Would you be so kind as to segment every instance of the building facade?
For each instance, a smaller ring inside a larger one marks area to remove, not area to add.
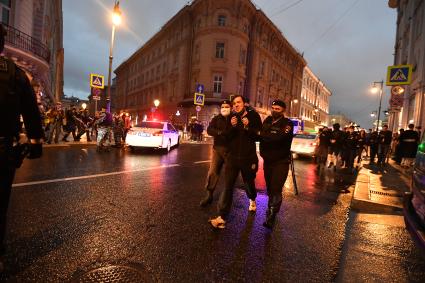
[[[394,65],[409,64],[413,65],[412,80],[411,85],[405,86],[404,99],[401,105],[392,105],[390,101],[390,111],[389,124],[392,130],[395,131],[400,128],[407,128],[408,124],[412,123],[425,129],[425,4],[423,0],[392,0],[388,3],[391,8],[397,9],[397,27],[394,57]]]
[[[218,105],[221,100],[235,94],[241,94],[249,98],[252,104],[263,116],[269,113],[271,100],[279,98],[288,103],[301,92],[303,69],[306,63],[300,54],[293,48],[274,24],[248,0],[195,0],[181,10],[163,26],[161,30],[127,60],[116,69],[116,88],[113,108],[130,112],[133,116],[149,118],[153,110],[153,100],[161,100],[155,116],[164,119],[178,119],[180,123],[185,123],[194,115],[206,123],[212,116],[219,113]],[[194,102],[194,94],[197,83],[205,86],[205,105],[200,112],[196,113]],[[176,116],[177,110],[182,115]]]
[[[37,95],[38,101],[41,107],[45,107],[49,104],[59,101],[63,95],[63,64],[64,60],[63,35],[62,1],[34,0],[2,0],[0,3],[0,19],[7,31],[5,46],[4,55],[14,60],[17,65],[26,72],[31,81]]]
[[[299,98],[292,101],[293,109],[293,116],[300,118],[304,121],[305,130],[316,131],[322,126],[327,126],[329,118],[329,103],[332,93],[326,86],[312,71],[309,67],[304,67],[303,77],[302,90]]]

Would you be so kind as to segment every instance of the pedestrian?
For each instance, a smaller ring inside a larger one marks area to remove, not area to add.
[[[212,119],[208,126],[207,131],[208,135],[212,136],[214,140],[212,151],[212,158],[209,169],[205,186],[207,193],[204,199],[200,202],[200,206],[203,207],[208,205],[212,203],[213,199],[213,194],[219,179],[220,173],[227,157],[229,151],[228,144],[228,140],[227,136],[229,131],[231,128],[230,122],[231,106],[231,102],[228,100],[223,100],[221,103],[220,113]]]
[[[320,168],[326,166],[326,162],[328,155],[330,143],[330,130],[326,127],[319,129],[318,136],[317,157],[317,169],[320,170]]]
[[[268,206],[266,214],[266,219],[263,225],[272,230],[276,216],[280,209],[282,201],[282,190],[288,175],[290,162],[291,150],[291,145],[293,137],[293,125],[292,121],[285,117],[286,105],[282,100],[274,100],[272,104],[271,116],[267,117],[264,121],[261,132],[260,145],[260,154],[264,160],[264,174],[267,188],[268,200]]]
[[[332,168],[333,165],[334,167],[334,171],[336,170],[341,161],[340,159],[342,155],[342,151],[345,134],[344,132],[340,130],[340,124],[336,122],[333,126],[333,130],[330,135],[330,144],[328,158],[328,168]]]
[[[67,110],[66,110],[65,114],[66,120],[66,125],[64,126],[65,132],[65,134],[62,140],[62,141],[67,142],[69,141],[67,139],[70,134],[72,134],[73,140],[76,141],[77,141],[77,136],[76,132],[77,128],[76,122],[77,124],[77,118],[76,116],[77,112],[75,107],[72,108]]]
[[[404,130],[403,128],[399,130],[399,133],[396,138],[395,142],[396,142],[394,154],[394,161],[397,163],[395,164],[401,165],[402,157],[402,151],[401,142],[400,138],[404,132]]]
[[[349,126],[351,127],[348,127],[344,142],[345,146],[345,156],[346,156],[345,160],[345,164],[348,169],[351,173],[354,173],[354,165],[355,157],[357,156],[358,148],[358,136],[356,132],[355,131],[354,132],[355,128],[354,126]]]
[[[375,163],[375,157],[377,156],[378,152],[378,143],[379,145],[378,137],[379,135],[377,131],[375,129],[371,134],[369,139],[370,155],[369,165],[374,165]]]
[[[2,108],[0,112],[0,214],[0,273],[3,273],[4,269],[5,238],[7,214],[13,180],[15,175],[16,168],[20,166],[21,158],[23,154],[21,146],[13,146],[14,143],[18,142],[17,138],[22,129],[19,116],[23,116],[26,134],[29,141],[29,153],[27,157],[31,159],[41,157],[42,153],[42,141],[43,133],[41,117],[37,103],[36,96],[24,71],[15,65],[13,61],[7,58],[0,56],[0,104]],[[0,55],[3,51],[4,47],[4,39],[6,32],[2,24],[0,24]]]
[[[115,147],[120,148],[122,145],[121,141],[122,143],[124,132],[124,121],[121,116],[122,115],[115,114],[113,120],[113,126],[112,126],[114,137]]]
[[[123,140],[124,144],[126,142],[126,138],[128,133],[132,126],[131,125],[131,118],[129,114],[130,113],[126,113],[122,116],[124,123],[124,127]]]
[[[388,125],[384,125],[379,133],[378,138],[378,166],[382,167],[383,166],[385,165],[388,154],[391,146],[392,138],[392,132],[388,129]]]
[[[366,138],[366,133],[364,129],[361,129],[358,135],[357,152],[357,166],[361,166],[360,165],[362,161],[362,156],[364,151],[365,151],[367,155]]]
[[[258,159],[256,149],[256,143],[259,139],[259,135],[262,125],[261,119],[259,115],[256,111],[246,111],[244,104],[244,96],[237,95],[232,98],[233,112],[230,118],[231,128],[228,135],[229,154],[225,164],[225,188],[221,193],[218,205],[218,216],[209,221],[214,228],[225,228],[226,217],[230,211],[232,203],[234,186],[239,173],[241,173],[244,182],[247,195],[249,199],[249,212],[256,212],[256,198],[257,194],[255,186],[255,179],[258,168]]]
[[[414,130],[414,124],[409,124],[408,126],[408,130],[404,131],[403,134],[401,134],[400,138],[402,155],[402,159],[401,166],[404,168],[410,168],[413,164],[414,160],[416,156],[419,142],[419,136],[418,132]]]

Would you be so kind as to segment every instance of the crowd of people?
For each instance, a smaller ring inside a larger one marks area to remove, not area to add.
[[[347,168],[354,172],[356,162],[358,167],[365,156],[369,158],[369,165],[376,165],[382,168],[391,158],[404,168],[410,168],[413,164],[421,136],[421,129],[416,127],[412,124],[408,124],[408,130],[401,129],[398,133],[394,133],[388,129],[388,125],[384,125],[380,131],[369,129],[368,133],[364,129],[358,130],[353,126],[346,127],[342,131],[339,124],[334,124],[332,129],[325,127],[319,130],[318,137],[318,145],[316,155],[318,163],[318,168],[326,166],[335,170],[339,167],[342,168]]]
[[[62,109],[55,106],[42,113],[43,119],[43,124],[45,135],[44,139],[47,144],[71,141],[69,140],[72,135],[72,141],[79,142],[84,135],[86,135],[86,140],[90,143],[93,139],[97,141],[98,149],[108,148],[113,139],[115,147],[121,147],[125,142],[126,136],[131,126],[131,120],[128,114],[122,113],[109,113],[104,109],[94,115],[90,115],[88,109],[77,109],[77,107],[72,107],[68,109]]]

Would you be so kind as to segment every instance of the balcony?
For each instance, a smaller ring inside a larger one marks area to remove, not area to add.
[[[5,43],[11,46],[27,52],[31,53],[37,57],[38,57],[49,63],[50,59],[50,52],[46,45],[45,45],[40,41],[21,31],[11,26],[7,25],[3,23],[3,25],[7,31],[7,35],[5,39]]]

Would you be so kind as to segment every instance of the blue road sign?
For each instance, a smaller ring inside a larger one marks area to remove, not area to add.
[[[196,92],[202,94],[204,93],[204,85],[200,84],[197,84],[196,87]]]
[[[389,66],[388,68],[386,85],[390,86],[393,85],[407,85],[411,84],[412,72],[412,65],[397,65],[393,66]]]
[[[203,106],[205,102],[205,95],[201,93],[195,93],[194,98],[194,104],[197,105]]]

